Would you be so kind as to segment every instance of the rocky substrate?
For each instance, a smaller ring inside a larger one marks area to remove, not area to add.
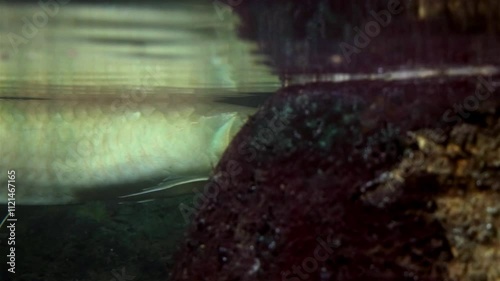
[[[498,77],[472,77],[463,78],[406,80],[402,81],[358,81],[335,84],[321,83],[285,88],[268,101],[249,121],[238,134],[223,157],[210,184],[206,186],[202,202],[178,254],[172,280],[471,280],[500,281],[500,93],[496,88]]]

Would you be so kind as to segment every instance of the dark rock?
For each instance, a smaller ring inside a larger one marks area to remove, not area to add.
[[[456,243],[453,239],[442,199],[458,190],[460,185],[450,183],[449,178],[459,178],[455,171],[436,161],[446,154],[445,162],[457,160],[452,144],[457,143],[464,147],[474,138],[466,137],[475,131],[462,127],[488,123],[494,128],[500,114],[500,95],[496,89],[471,112],[477,117],[469,119],[454,112],[454,106],[475,95],[478,85],[477,78],[425,79],[413,81],[363,81],[334,84],[310,84],[306,86],[285,88],[268,101],[249,121],[238,134],[223,157],[210,184],[218,192],[200,209],[181,249],[172,277],[178,280],[450,280],[450,263],[456,255]],[[498,169],[493,169],[485,181],[498,178]],[[496,238],[492,231],[478,235],[485,239]],[[499,139],[497,134],[488,143]],[[491,181],[486,189],[492,190]],[[487,163],[496,163],[493,158]]]
[[[243,2],[234,8],[242,18],[241,35],[258,43],[262,52],[270,57],[269,62],[282,75],[330,73],[373,73],[425,67],[446,67],[455,66],[498,65],[500,61],[498,54],[500,43],[498,35],[500,31],[500,4],[494,0],[467,1],[463,0],[376,0],[372,1],[358,0],[347,1],[323,0],[294,1],[288,0],[255,0]]]

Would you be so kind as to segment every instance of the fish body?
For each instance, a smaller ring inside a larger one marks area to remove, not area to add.
[[[147,188],[162,189],[185,183],[205,180],[232,138],[252,110],[241,106],[218,103],[209,98],[168,95],[168,97],[154,97],[140,102],[123,103],[115,96],[82,96],[70,98],[0,99],[0,165],[3,169],[0,175],[0,182],[7,183],[8,177],[7,171],[15,170],[15,196],[17,204],[65,204],[100,198],[114,198],[132,193],[140,193]],[[0,193],[0,202],[5,203],[8,195],[6,191]]]
[[[215,10],[213,3],[205,1],[176,2],[169,1],[156,5],[88,5],[82,4],[60,5],[57,15],[49,16],[49,22],[27,38],[24,31],[30,28],[26,20],[41,12],[40,4],[17,5],[13,3],[0,3],[0,71],[0,184],[7,184],[7,171],[15,170],[16,204],[64,204],[98,199],[125,198],[136,199],[141,196],[125,197],[160,190],[171,192],[192,192],[191,184],[198,184],[210,175],[211,167],[215,165],[231,138],[254,108],[239,106],[215,101],[217,96],[225,99],[229,96],[239,98],[248,94],[271,93],[281,85],[277,75],[264,63],[265,57],[257,52],[258,44],[239,38],[237,32],[239,18],[227,9],[223,15]],[[7,202],[7,189],[0,191],[0,202]]]

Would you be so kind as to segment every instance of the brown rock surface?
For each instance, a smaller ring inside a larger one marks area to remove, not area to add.
[[[282,89],[243,127],[216,168],[216,174],[204,192],[206,198],[194,220],[173,273],[173,280],[415,280],[499,281],[499,249],[500,159],[500,96],[496,88],[488,95],[478,95],[478,77],[451,79],[424,79],[412,81],[357,81],[335,84],[321,83]],[[486,97],[474,107],[470,101],[477,96]],[[317,254],[318,248],[330,249],[326,257]],[[488,80],[494,84],[498,76]]]

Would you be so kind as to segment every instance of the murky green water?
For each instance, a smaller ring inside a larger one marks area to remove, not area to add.
[[[0,9],[0,101],[39,99],[50,103],[52,99],[94,99],[97,103],[101,97],[115,99],[128,106],[151,97],[156,98],[173,94],[191,94],[215,96],[227,102],[254,106],[264,99],[255,97],[268,95],[280,87],[280,81],[265,64],[254,43],[239,39],[236,33],[238,19],[227,9],[222,10],[210,1],[197,1],[135,4],[119,2],[93,3],[62,1],[46,6],[27,1],[20,3],[1,1]],[[152,202],[122,204],[121,200],[94,201],[90,199],[83,204],[46,206],[30,206],[17,204],[13,210],[15,219],[15,239],[8,239],[12,231],[5,223],[0,231],[1,274],[0,280],[54,281],[59,280],[165,280],[174,261],[173,255],[188,222],[179,209],[182,202],[191,204],[195,191],[187,190],[183,195],[160,198]],[[6,161],[0,161],[2,174],[13,168]],[[15,274],[7,271],[9,261],[15,261]],[[1,217],[7,213],[7,205],[2,205]],[[27,188],[14,182],[16,189]],[[3,136],[2,141],[8,142],[10,138]]]

